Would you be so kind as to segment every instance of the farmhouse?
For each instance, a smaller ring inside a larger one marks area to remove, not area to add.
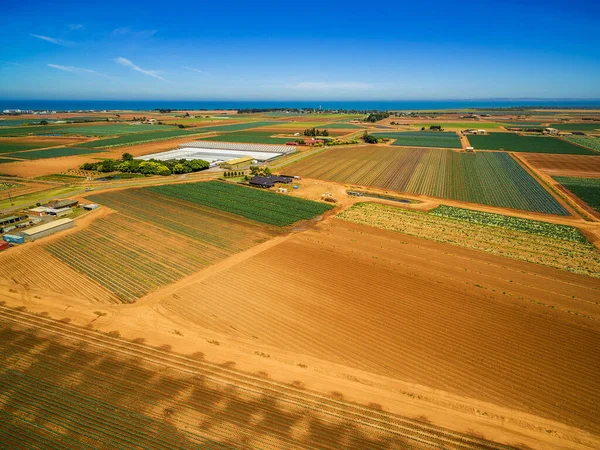
[[[61,219],[22,231],[19,234],[23,237],[25,242],[33,241],[41,238],[46,237],[58,232],[74,227],[75,223],[72,219],[65,218]]]
[[[549,128],[545,128],[543,132],[544,134],[557,135],[561,132],[558,129],[554,128],[547,127]]]
[[[288,184],[292,182],[292,178],[283,176],[270,176],[266,177],[256,176],[249,181],[249,184],[255,186],[264,188],[268,188],[272,187],[277,183],[281,183]]]
[[[94,203],[92,204],[82,205],[83,209],[87,211],[95,210],[95,209],[99,208],[99,205]]]
[[[36,207],[28,210],[28,214],[31,216],[37,216],[39,217],[44,216],[47,214],[48,208],[46,207]]]
[[[223,169],[234,170],[244,168],[252,164],[256,160],[249,156],[230,160],[225,162],[220,165]]]

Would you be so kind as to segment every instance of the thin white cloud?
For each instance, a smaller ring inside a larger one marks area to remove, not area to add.
[[[68,27],[71,31],[74,31],[83,29],[85,27],[81,24],[69,24]]]
[[[60,46],[67,46],[71,43],[62,39],[49,37],[48,36],[32,34],[30,32],[30,36],[49,42]]]
[[[157,72],[155,71],[142,69],[142,68],[134,64],[132,61],[122,57],[117,57],[119,58],[115,58],[115,62],[123,66],[132,68],[134,70],[155,78],[166,81],[163,77],[159,76]]]
[[[128,27],[119,27],[112,31],[111,35],[115,37],[129,37],[142,39],[149,38],[155,35],[159,30],[145,30],[135,31]]]
[[[67,72],[76,73],[89,73],[100,76],[113,79],[113,77],[90,69],[77,67],[52,64],[49,63],[48,66],[55,69]]]
[[[187,70],[188,70],[202,74],[207,75],[209,75],[210,74],[206,72],[201,70],[186,66],[180,66],[183,68]]]
[[[302,82],[291,86],[292,89],[305,90],[367,90],[375,88],[373,85],[368,83],[354,82],[335,82],[331,83],[325,82]]]

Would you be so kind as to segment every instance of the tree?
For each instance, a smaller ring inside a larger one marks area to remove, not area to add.
[[[366,143],[372,144],[376,144],[378,143],[378,139],[374,136],[369,134],[367,130],[365,130],[363,136],[363,141]]]
[[[421,131],[425,131],[425,127],[423,126],[421,129]]]
[[[129,153],[128,154],[127,152],[122,154],[122,160],[125,161],[129,161],[133,160],[133,156]]]
[[[110,159],[105,159],[98,167],[98,171],[103,172],[110,172],[114,171],[115,167],[115,163],[114,161]]]
[[[324,129],[321,134],[323,135],[321,136],[329,136],[328,130]]]
[[[182,124],[180,124],[179,123],[178,128],[183,129],[186,127]]]
[[[185,166],[182,164],[179,163],[175,165],[174,166],[172,170],[174,174],[181,174],[186,173],[186,166]]]
[[[266,176],[270,176],[272,173],[269,167],[263,167],[262,170],[263,175]]]
[[[251,175],[256,176],[258,176],[260,172],[260,168],[257,166],[250,166],[250,171]]]
[[[40,120],[40,125],[48,125],[48,122],[46,120],[42,120],[41,122]]]

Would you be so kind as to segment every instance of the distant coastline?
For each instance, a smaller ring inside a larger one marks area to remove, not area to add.
[[[219,101],[143,100],[4,100],[0,100],[0,112],[7,109],[69,111],[82,111],[123,110],[147,111],[159,108],[183,110],[226,110],[252,108],[311,108],[355,110],[432,110],[461,110],[478,108],[483,109],[488,108],[493,109],[527,107],[600,109],[600,100],[552,100],[530,99],[499,99],[477,100],[411,100],[389,101],[315,101],[305,100],[275,101],[227,100]]]

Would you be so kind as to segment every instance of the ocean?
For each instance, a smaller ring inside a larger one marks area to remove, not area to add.
[[[600,108],[600,100],[553,100],[519,99],[510,100],[502,99],[476,100],[410,100],[388,101],[330,101],[308,100],[272,101],[226,100],[222,101],[142,100],[14,100],[0,100],[0,111],[8,109],[66,111],[105,110],[124,110],[147,111],[159,108],[185,110],[204,109],[208,110],[258,108],[312,108],[358,110],[401,110],[405,111],[418,110],[438,110],[480,108],[503,108],[528,106],[561,107]]]

